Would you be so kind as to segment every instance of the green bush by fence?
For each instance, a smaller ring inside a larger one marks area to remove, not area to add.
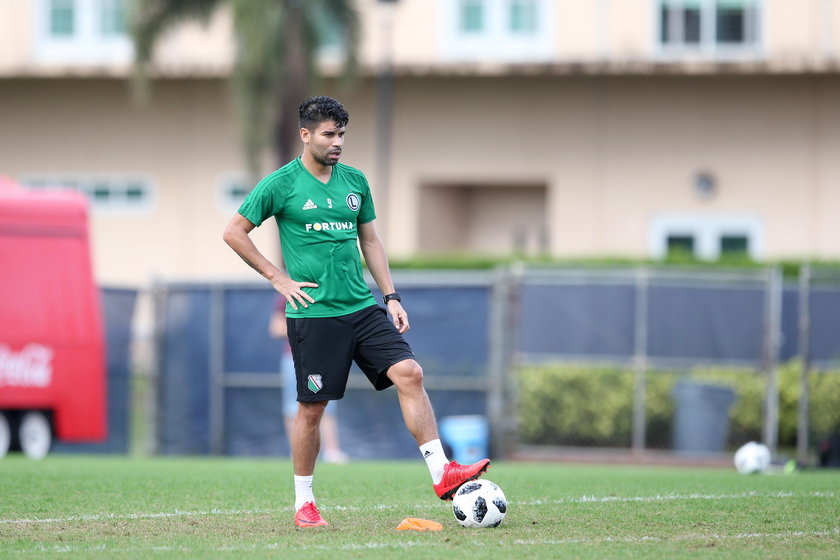
[[[534,444],[627,447],[631,445],[632,431],[632,414],[635,374],[632,370],[588,365],[555,364],[523,367],[519,372],[519,409],[518,416],[520,439],[523,443]],[[720,368],[706,368],[681,373],[662,371],[649,371],[646,376],[646,448],[666,448],[670,446],[674,411],[674,404],[671,394],[677,380],[686,379],[728,386],[735,391],[737,399],[730,409],[729,447],[734,448],[750,440],[760,440],[762,432],[762,414],[766,383],[766,376],[761,372]],[[824,437],[840,427],[840,372],[812,372],[810,379],[810,424],[811,442]],[[779,446],[795,447],[796,443],[800,366],[796,361],[781,365],[779,372],[780,402]]]

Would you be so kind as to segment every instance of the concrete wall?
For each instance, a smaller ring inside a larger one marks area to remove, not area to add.
[[[549,34],[547,52],[531,60],[553,64],[605,63],[609,64],[654,63],[663,58],[661,48],[657,45],[659,0],[539,0],[540,20]],[[378,68],[390,48],[395,65],[422,71],[448,69],[456,72],[463,71],[464,64],[476,63],[484,72],[505,73],[507,68],[494,63],[512,46],[489,43],[474,57],[460,58],[457,64],[452,64],[447,33],[457,6],[454,0],[401,0],[394,5],[376,0],[357,0],[361,25],[361,62],[365,68]],[[828,65],[836,68],[840,54],[840,0],[756,0],[760,14],[758,51],[746,57],[779,70]],[[0,76],[41,75],[127,75],[131,59],[130,49],[123,49],[121,45],[102,45],[120,53],[94,48],[79,60],[49,54],[42,41],[46,0],[17,1],[0,0]],[[227,75],[235,56],[228,9],[221,9],[206,22],[189,22],[168,33],[154,52],[158,70],[162,75]],[[708,52],[699,56],[682,53],[679,62],[719,58]],[[505,4],[496,0],[486,0],[491,11],[505,10]],[[67,53],[80,46],[69,44]],[[527,55],[519,62],[530,62]]]
[[[220,181],[228,174],[242,169],[237,131],[226,95],[226,83],[220,80],[192,80],[155,83],[151,105],[141,109],[131,104],[125,80],[7,80],[0,89],[0,120],[3,131],[0,135],[0,172],[14,178],[48,175],[69,176],[134,174],[149,178],[154,202],[147,213],[93,212],[92,228],[97,278],[108,284],[144,284],[154,277],[177,278],[239,275],[241,262],[221,241],[222,231],[230,213],[219,205]],[[274,224],[269,224],[257,234],[275,254],[277,244],[270,232]]]
[[[322,92],[340,97],[350,109],[351,119],[343,161],[367,172],[377,201],[378,227],[392,255],[402,257],[429,251],[509,251],[513,234],[539,206],[549,251],[556,256],[602,255],[655,256],[657,230],[677,218],[722,227],[731,222],[750,222],[757,258],[798,257],[840,258],[840,159],[840,75],[830,66],[840,43],[840,0],[766,0],[763,4],[765,66],[661,66],[656,61],[653,0],[566,0],[550,4],[555,63],[539,67],[448,63],[439,52],[444,1],[403,0],[392,8],[396,77],[390,174],[381,177],[375,84],[369,71],[381,60],[388,14],[378,1],[360,0],[364,32],[362,51],[369,68],[352,91],[327,83]],[[244,170],[236,121],[225,81],[233,55],[228,15],[222,11],[206,24],[193,23],[168,35],[156,55],[163,78],[154,82],[149,106],[131,104],[127,63],[47,64],[37,58],[37,3],[0,1],[0,173],[21,179],[35,175],[140,175],[153,186],[153,205],[144,213],[94,212],[93,227],[97,276],[105,283],[145,284],[155,277],[255,279],[253,273],[221,241],[221,232],[233,209],[219,204],[221,184]],[[254,233],[259,244],[269,256],[278,254],[275,225],[269,222]],[[717,181],[714,195],[702,196],[695,188],[697,173],[708,173]],[[651,64],[623,69],[621,62],[640,58]],[[584,66],[601,60],[612,61],[612,67]],[[266,173],[278,164],[266,156]],[[538,251],[541,243],[529,240],[530,251]]]
[[[423,188],[430,185],[469,185],[471,200],[459,202],[463,212],[488,218],[481,227],[511,228],[502,216],[518,212],[494,191],[501,185],[516,186],[543,186],[551,254],[650,256],[649,232],[653,222],[662,215],[755,217],[761,227],[761,257],[840,257],[840,227],[834,217],[840,208],[840,78],[832,76],[632,77],[410,78],[397,80],[391,173],[386,203],[377,203],[379,229],[395,257],[426,251]],[[151,105],[142,109],[130,104],[126,82],[118,80],[7,80],[0,89],[0,170],[18,179],[36,174],[134,173],[149,177],[154,188],[154,205],[147,214],[93,213],[97,274],[104,282],[135,283],[153,278],[253,278],[253,274],[223,244],[219,236],[232,210],[219,205],[220,182],[243,169],[235,121],[223,80],[172,80],[155,83]],[[376,157],[375,96],[370,82],[350,93],[326,88],[345,101],[352,115],[342,160],[367,172],[377,200],[386,201]],[[450,250],[489,250],[456,226],[442,226]],[[702,170],[716,177],[717,191],[709,198],[696,193],[693,177]],[[274,224],[268,222],[254,234],[268,254],[277,254]],[[429,241],[428,249],[442,249],[441,241]]]
[[[840,82],[834,77],[705,77],[600,77],[443,80],[430,78],[403,81],[398,85],[393,190],[408,208],[417,206],[418,184],[433,182],[548,184],[551,249],[557,255],[601,254],[647,256],[649,224],[658,214],[753,215],[764,224],[764,257],[804,255],[826,257],[838,255],[837,231],[828,209],[840,192],[833,155],[837,147],[840,104],[834,99]],[[416,213],[391,212],[389,226],[395,251],[407,253],[422,247]],[[711,197],[699,197],[693,187],[696,172],[708,170],[717,178],[717,193]]]

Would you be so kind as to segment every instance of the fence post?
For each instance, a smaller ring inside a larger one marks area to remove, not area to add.
[[[783,279],[779,267],[771,267],[768,271],[766,294],[765,320],[764,367],[767,378],[765,397],[763,440],[774,455],[777,451],[778,445],[779,402],[778,365],[780,339]]]
[[[151,287],[153,332],[152,350],[153,354],[150,376],[148,418],[147,422],[148,430],[148,451],[150,455],[158,455],[161,451],[162,432],[161,407],[162,398],[161,373],[164,369],[164,347],[166,343],[166,307],[168,303],[169,291],[161,281],[153,278]]]
[[[809,418],[810,414],[809,407],[810,345],[810,301],[811,279],[811,266],[806,263],[800,267],[799,286],[799,331],[798,347],[801,364],[800,385],[800,392],[798,404],[797,433],[797,461],[802,464],[807,464],[809,457],[809,435],[810,425]]]
[[[635,281],[635,305],[634,348],[633,365],[635,376],[633,406],[632,433],[632,448],[634,452],[643,451],[645,447],[646,431],[646,417],[645,408],[646,394],[648,319],[649,272],[645,267],[641,267],[636,270]]]
[[[211,302],[209,318],[210,323],[209,336],[209,374],[210,378],[209,389],[209,430],[210,454],[215,455],[222,455],[224,451],[224,425],[225,421],[224,398],[224,381],[225,335],[224,326],[225,308],[225,287],[215,286],[211,288]]]
[[[494,455],[501,458],[509,457],[515,448],[517,437],[516,390],[517,379],[515,375],[513,354],[516,347],[519,317],[513,301],[514,285],[521,280],[522,272],[499,266],[492,288],[491,300],[489,340],[490,344],[489,371],[488,411],[491,439],[491,445]]]

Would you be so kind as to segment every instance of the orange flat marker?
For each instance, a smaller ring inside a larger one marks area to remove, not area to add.
[[[443,525],[437,522],[430,520],[418,518],[404,518],[396,528],[396,530],[405,530],[428,531],[439,531],[443,529]]]

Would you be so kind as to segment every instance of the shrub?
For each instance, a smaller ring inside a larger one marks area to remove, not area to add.
[[[630,442],[633,380],[632,374],[615,369],[597,369],[573,366],[546,366],[548,367],[524,368],[520,373],[520,408],[519,417],[520,437],[524,442],[549,444],[626,446]],[[609,386],[608,392],[602,389]]]
[[[632,414],[635,373],[629,369],[573,364],[552,364],[524,367],[519,370],[519,403],[518,420],[521,442],[535,444],[609,446],[628,447],[632,442]],[[646,374],[646,397],[645,401],[647,448],[670,448],[674,410],[672,391],[678,379],[689,379],[728,386],[735,390],[736,400],[730,409],[729,445],[734,448],[747,441],[761,439],[766,378],[763,372],[722,368],[699,368],[690,372],[651,371]],[[809,377],[811,439],[822,438],[840,426],[840,409],[837,399],[840,394],[840,375],[836,372],[815,372]],[[796,446],[800,365],[794,361],[781,366],[779,370],[779,443],[783,448]]]

